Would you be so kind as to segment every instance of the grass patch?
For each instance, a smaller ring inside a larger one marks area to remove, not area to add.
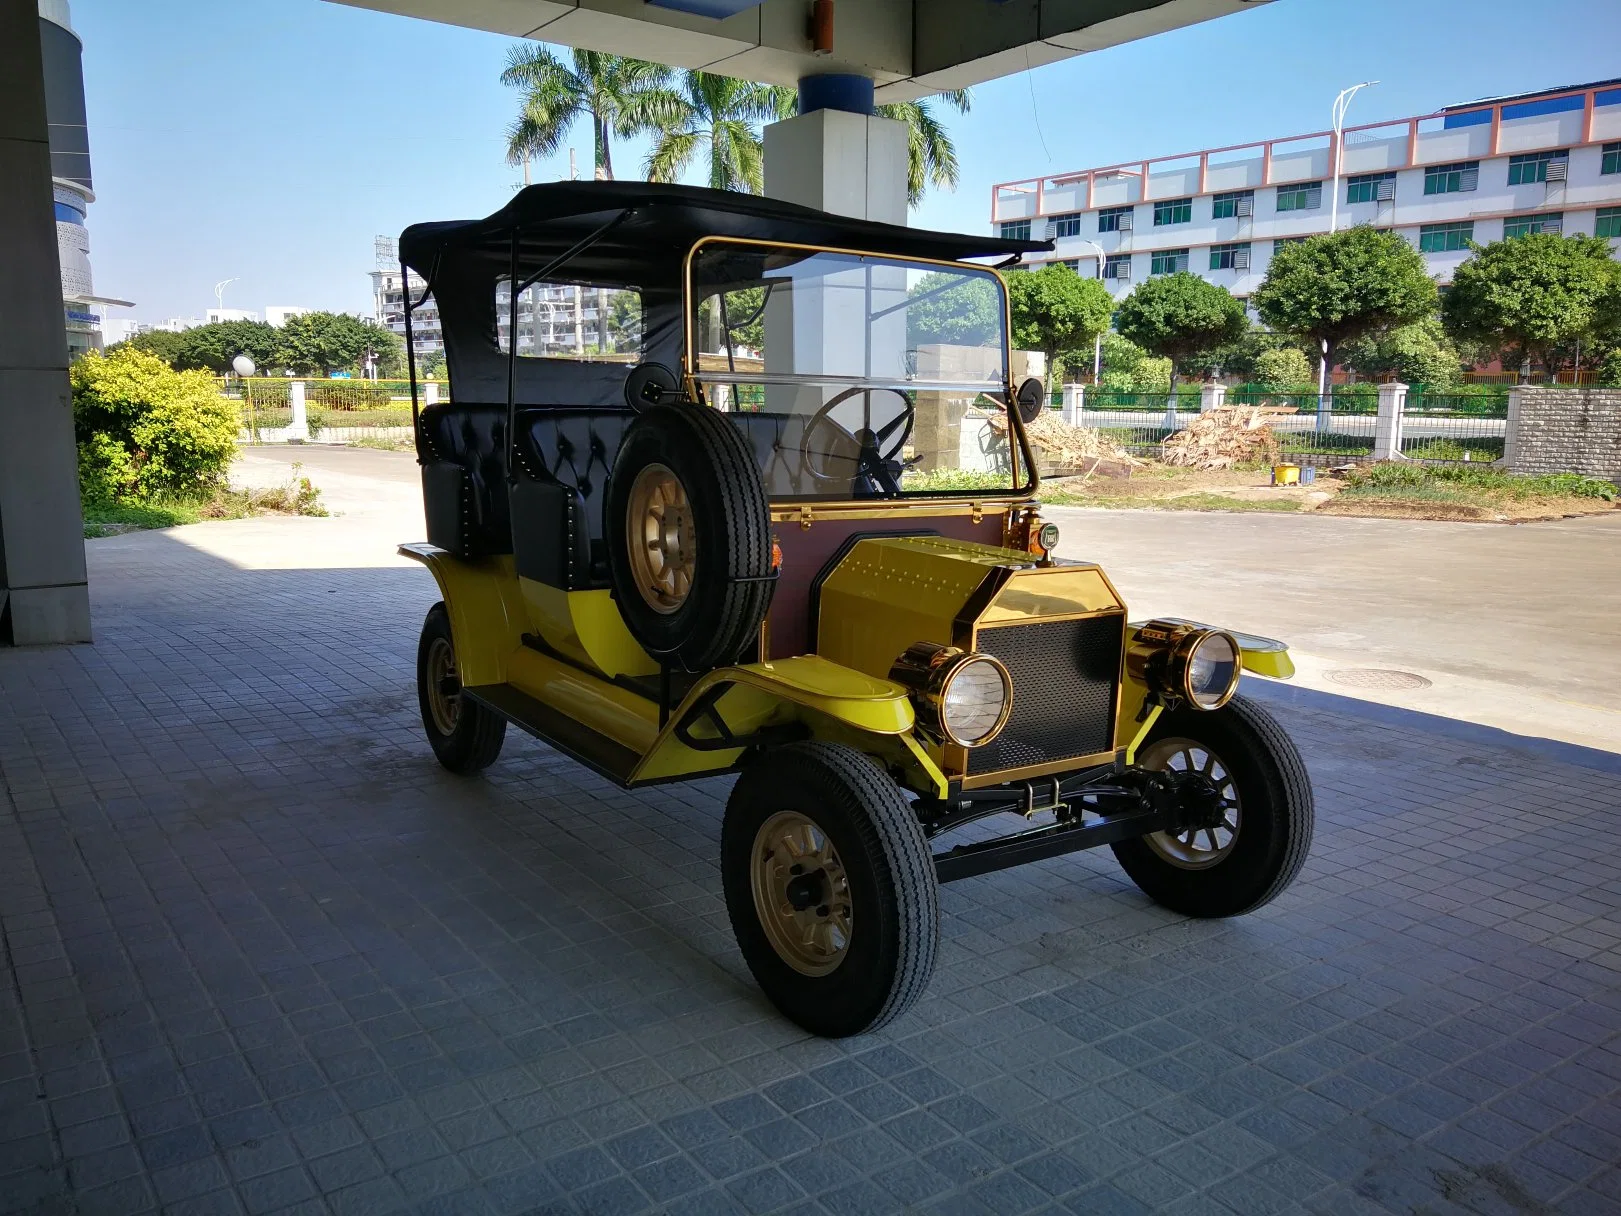
[[[1341,493],[1320,509],[1332,514],[1361,514],[1413,518],[1472,520],[1533,519],[1603,510],[1618,498],[1617,486],[1609,481],[1572,474],[1514,475],[1479,464],[1434,465],[1404,462],[1382,462],[1348,470]]]
[[[1201,492],[1165,497],[1099,495],[1057,491],[1050,493],[1044,491],[1039,495],[1044,504],[1110,509],[1247,512],[1298,512],[1302,506],[1300,500],[1290,498],[1244,499],[1222,494]]]
[[[308,478],[296,476],[287,485],[267,488],[238,489],[222,487],[208,495],[186,498],[161,498],[141,503],[83,503],[84,537],[93,539],[139,530],[160,529],[211,520],[234,519],[267,514],[325,516],[329,513],[320,503],[320,491]]]
[[[902,488],[907,491],[987,490],[1008,492],[1013,488],[1011,474],[949,468],[939,468],[925,471],[907,471],[902,478]]]
[[[414,450],[414,440],[409,437],[368,437],[348,440],[346,446],[385,451],[407,451]]]

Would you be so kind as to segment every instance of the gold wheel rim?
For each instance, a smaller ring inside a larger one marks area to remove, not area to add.
[[[696,542],[691,507],[684,485],[668,467],[654,462],[641,469],[631,487],[626,522],[630,563],[635,586],[648,606],[659,613],[670,614],[682,608],[690,593],[696,569]]]
[[[1201,870],[1218,864],[1230,854],[1236,843],[1241,826],[1241,806],[1236,783],[1230,768],[1206,745],[1186,738],[1166,738],[1155,742],[1142,752],[1139,763],[1144,768],[1165,771],[1188,771],[1201,773],[1217,787],[1222,799],[1223,823],[1217,827],[1192,829],[1181,832],[1156,832],[1143,838],[1152,850],[1168,863],[1182,869]]]
[[[430,714],[439,733],[447,736],[454,733],[459,722],[461,711],[460,687],[452,644],[447,638],[437,637],[430,644],[426,664],[427,698]],[[453,688],[457,691],[446,691]]]
[[[801,975],[818,977],[830,974],[844,961],[851,939],[852,908],[848,877],[837,852],[825,832],[803,813],[783,810],[769,817],[756,833],[751,856],[751,884],[757,916],[775,953]]]

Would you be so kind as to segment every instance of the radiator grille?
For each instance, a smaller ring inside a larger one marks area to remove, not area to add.
[[[1005,770],[1045,764],[1108,750],[1111,746],[1123,632],[1122,615],[1115,613],[1078,620],[1034,623],[983,629],[978,635],[977,649],[1003,661],[1012,676],[1014,695],[1013,707],[1007,726],[991,744],[968,750],[968,774],[973,776]]]

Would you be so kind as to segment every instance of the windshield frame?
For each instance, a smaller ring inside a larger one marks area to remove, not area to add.
[[[998,267],[969,262],[900,255],[875,250],[718,235],[702,237],[689,248],[683,261],[682,292],[683,346],[681,376],[685,397],[710,409],[700,387],[704,383],[759,383],[767,379],[803,384],[817,383],[851,385],[871,383],[874,388],[891,387],[891,381],[844,376],[771,376],[767,373],[705,372],[699,368],[697,353],[697,301],[693,287],[693,267],[699,253],[709,245],[731,245],[883,259],[890,262],[973,271],[992,276],[1000,293],[1003,316],[1001,351],[1004,381],[1000,386],[962,384],[962,391],[976,389],[994,401],[999,391],[1010,433],[1017,441],[1009,445],[1009,486],[980,489],[903,490],[899,495],[878,495],[841,500],[819,500],[805,505],[873,507],[919,501],[946,504],[1028,499],[1039,489],[1040,475],[1017,407],[1011,368],[1011,309],[1006,279]],[[906,382],[893,384],[928,391],[951,387],[945,382]]]

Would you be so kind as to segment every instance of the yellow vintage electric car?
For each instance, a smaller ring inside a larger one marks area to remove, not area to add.
[[[1310,847],[1311,789],[1297,750],[1265,710],[1235,694],[1243,669],[1280,677],[1292,671],[1282,644],[1177,619],[1129,624],[1126,603],[1097,564],[1056,558],[1057,528],[1038,515],[1038,467],[1023,426],[1044,405],[1039,381],[1013,384],[1002,266],[1049,245],[856,221],[777,201],[703,189],[632,182],[530,186],[487,220],[413,225],[400,238],[401,263],[426,286],[405,304],[408,330],[431,295],[448,359],[449,400],[412,403],[429,539],[400,548],[432,569],[444,598],[428,612],[417,651],[421,720],[444,767],[471,774],[496,761],[509,722],[626,787],[737,772],[721,826],[720,875],[740,951],[764,991],[788,1017],[818,1035],[857,1034],[899,1015],[925,991],[937,952],[937,884],[1105,844],[1147,896],[1185,915],[1220,918],[1260,907],[1291,883]]]

